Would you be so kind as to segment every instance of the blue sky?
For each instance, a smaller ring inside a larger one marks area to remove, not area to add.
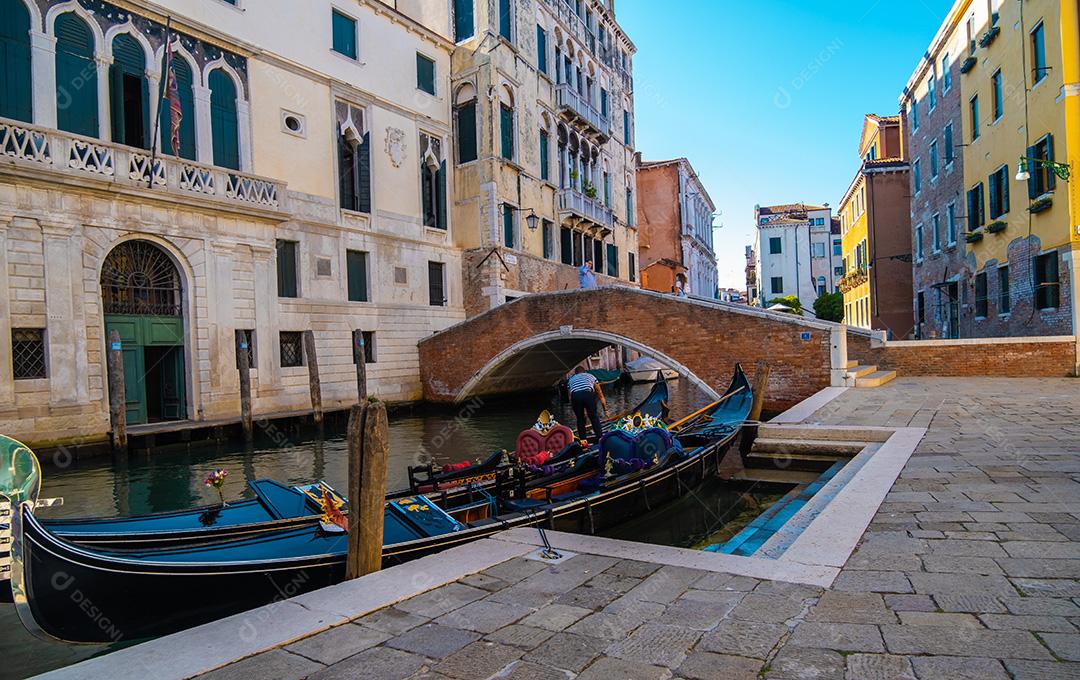
[[[744,287],[744,246],[753,242],[753,205],[797,202],[838,204],[858,166],[858,140],[864,113],[896,114],[900,93],[951,6],[953,0],[917,0],[900,4],[873,0],[764,0],[745,2],[726,0],[616,0],[616,17],[638,49],[634,62],[637,147],[648,161],[687,156],[722,214],[715,220],[724,227],[715,231],[720,286]]]

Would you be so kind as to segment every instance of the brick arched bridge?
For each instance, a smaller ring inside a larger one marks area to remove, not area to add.
[[[656,358],[702,388],[715,394],[726,388],[735,364],[740,362],[750,375],[757,361],[764,359],[771,365],[765,409],[772,410],[788,408],[842,377],[846,364],[846,345],[842,326],[739,305],[672,296],[625,287],[609,287],[586,291],[565,291],[525,296],[426,338],[420,344],[420,368],[425,400],[448,403],[471,397],[551,387],[575,365],[607,345],[623,345]]]

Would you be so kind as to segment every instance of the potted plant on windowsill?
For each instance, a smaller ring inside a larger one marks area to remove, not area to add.
[[[1007,226],[1006,222],[999,220],[991,223],[986,226],[985,230],[989,233],[996,233],[1001,232],[1005,230]]]
[[[970,56],[966,59],[965,59],[960,68],[961,73],[965,74],[969,72],[974,68],[977,63],[977,59],[973,56]]]
[[[994,41],[1001,31],[1000,27],[995,25],[986,32],[979,40],[979,46],[985,48],[989,46]]]
[[[982,240],[984,234],[983,233],[982,229],[980,229],[975,231],[966,233],[965,237],[966,243],[974,243]]]
[[[595,200],[598,196],[596,186],[587,180],[584,180],[582,184],[582,190],[585,195],[590,199]]]
[[[1052,196],[1048,195],[1043,195],[1033,201],[1028,209],[1030,213],[1035,214],[1043,212],[1047,210],[1052,206],[1053,202]]]

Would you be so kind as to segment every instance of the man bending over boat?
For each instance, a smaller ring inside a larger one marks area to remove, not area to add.
[[[594,443],[598,444],[603,431],[597,407],[599,401],[606,415],[608,411],[605,397],[597,378],[579,365],[574,370],[574,375],[568,380],[568,389],[578,428],[578,436],[580,440],[587,440],[586,433],[586,413],[592,427],[594,435]]]

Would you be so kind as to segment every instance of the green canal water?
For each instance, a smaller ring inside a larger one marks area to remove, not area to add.
[[[321,479],[340,489],[346,489],[347,452],[342,432],[292,430],[271,427],[260,433],[253,447],[231,444],[197,443],[156,449],[149,453],[131,454],[124,462],[107,456],[63,466],[45,465],[42,497],[63,497],[64,505],[42,512],[47,517],[102,517],[179,510],[216,501],[216,493],[202,485],[206,475],[221,467],[230,471],[224,491],[227,500],[248,496],[246,482],[269,477],[285,483],[305,483]],[[574,426],[573,416],[555,392],[523,398],[479,399],[448,410],[423,407],[390,415],[389,488],[407,487],[406,467],[431,461],[437,464],[473,459],[497,449],[512,448],[518,432],[532,425],[541,409],[550,409],[561,422]],[[718,530],[728,520],[746,513],[747,500],[721,483],[710,482],[692,496],[610,532],[610,536],[670,545],[693,546]],[[110,650],[99,646],[76,646],[40,641],[26,633],[11,605],[0,604],[0,678],[21,678],[61,667]],[[709,397],[683,379],[671,384],[672,415],[679,418],[709,403]],[[612,414],[629,408],[646,396],[651,386],[622,384],[606,390]]]

